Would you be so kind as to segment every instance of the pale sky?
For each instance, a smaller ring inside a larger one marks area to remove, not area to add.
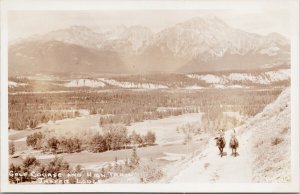
[[[96,31],[100,31],[120,25],[124,25],[128,26],[133,25],[140,25],[148,27],[154,32],[158,32],[164,28],[195,17],[210,14],[215,15],[230,25],[239,29],[264,35],[272,32],[276,32],[281,34],[290,39],[290,15],[288,11],[283,9],[269,9],[271,10],[227,11],[220,10],[214,11],[209,11],[199,10],[201,11],[186,10],[182,11],[178,10],[154,10],[132,11],[128,10],[116,11],[37,11],[9,11],[8,18],[8,38],[10,42],[19,38],[25,38],[37,34],[43,34],[51,31],[68,27],[74,25],[84,25]]]

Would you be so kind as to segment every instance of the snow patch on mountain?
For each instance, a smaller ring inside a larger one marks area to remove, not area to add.
[[[23,83],[19,83],[12,81],[8,81],[8,88],[14,88],[19,87],[26,86],[29,84]]]
[[[121,88],[132,89],[167,89],[168,87],[164,85],[159,84],[147,83],[142,83],[126,82],[114,80],[115,79],[97,78],[100,80],[110,85],[116,86]]]
[[[98,48],[102,47],[103,37],[103,35],[92,30],[84,26],[71,26],[70,28],[53,31],[43,36],[39,36],[35,38],[40,39],[44,41],[47,40],[52,40],[61,41],[70,44],[74,44],[83,46],[89,48]]]
[[[194,84],[196,85],[187,86],[183,89],[192,90],[198,90],[203,89],[205,88],[198,85]]]
[[[262,54],[266,54],[270,56],[274,56],[278,54],[278,51],[281,49],[279,48],[275,46],[276,47],[271,47],[264,49],[263,49],[259,52]]]
[[[248,87],[240,85],[230,85],[226,87],[230,88],[248,88]]]
[[[274,57],[283,51],[283,47],[289,44],[288,40],[278,34],[272,34],[265,36],[261,36],[257,34],[245,32],[244,31],[233,28],[217,17],[215,16],[203,16],[201,17],[196,17],[181,23],[179,23],[164,30],[158,33],[155,39],[155,44],[160,45],[163,50],[166,46],[168,50],[170,50],[177,56],[187,56],[193,58],[201,58],[202,61],[209,61],[213,59],[221,58],[227,54],[238,55],[246,55],[253,51],[265,55]]]
[[[104,87],[106,84],[100,81],[89,79],[76,79],[78,80],[73,80],[69,82],[64,84],[65,87],[92,87],[90,88]]]
[[[212,84],[212,86],[211,87],[219,89],[223,89],[226,88],[225,85],[221,84]]]
[[[246,88],[250,88],[247,86],[237,85],[233,85],[219,84],[213,84],[209,87],[220,89],[235,89]]]
[[[199,79],[200,78],[202,80],[206,81],[208,83],[221,83],[219,84],[225,83],[222,77],[217,76],[209,74],[201,76],[195,76]]]
[[[252,83],[261,84],[270,84],[277,81],[282,81],[290,79],[290,69],[279,69],[281,70],[273,71],[269,71],[262,73],[258,74],[250,73],[231,73],[228,75],[217,75],[207,74],[203,75],[195,74],[188,74],[187,77],[204,81],[207,83],[212,84],[216,87],[218,88],[222,88],[224,84],[227,84],[233,81],[252,82]],[[240,87],[240,84],[235,86]]]
[[[290,69],[282,69],[278,71],[270,71],[265,73],[268,78],[271,82],[273,81],[277,81],[288,80],[290,77],[290,73],[291,75]]]

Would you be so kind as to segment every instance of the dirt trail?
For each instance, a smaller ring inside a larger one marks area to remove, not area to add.
[[[202,152],[198,157],[176,176],[171,180],[171,183],[202,183],[206,182],[233,183],[244,183],[251,182],[252,175],[251,174],[251,157],[248,144],[249,146],[248,140],[251,134],[251,130],[240,135],[237,132],[237,137],[239,141],[238,156],[234,158],[231,154],[231,150],[229,147],[230,135],[231,131],[225,132],[226,146],[224,149],[224,153],[223,157],[220,157],[218,149],[216,145],[216,140],[210,139],[207,149]]]

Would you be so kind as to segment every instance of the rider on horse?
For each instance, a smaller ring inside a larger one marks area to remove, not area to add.
[[[216,139],[216,144],[218,147],[219,148],[221,157],[223,156],[223,150],[225,146],[226,142],[224,137],[225,133],[224,134],[224,129],[220,129],[218,132],[218,137],[214,138]]]
[[[218,137],[219,139],[224,141],[225,142],[224,134],[225,135],[224,129],[220,129],[218,132],[219,137],[218,135]]]

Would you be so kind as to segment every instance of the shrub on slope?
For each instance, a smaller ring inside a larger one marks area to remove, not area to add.
[[[291,127],[290,88],[286,88],[274,102],[265,107],[266,108],[252,120],[249,127],[252,132],[252,136],[250,138],[250,143],[253,156],[252,172],[253,174],[252,182],[279,182],[279,183],[291,181]]]

